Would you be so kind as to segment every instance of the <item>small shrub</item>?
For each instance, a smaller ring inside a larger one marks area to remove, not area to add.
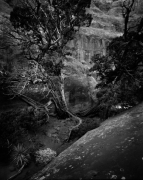
[[[47,148],[47,149],[40,150],[35,153],[36,158],[36,162],[42,164],[46,164],[50,162],[56,155],[56,152],[55,151],[50,149],[51,148]]]

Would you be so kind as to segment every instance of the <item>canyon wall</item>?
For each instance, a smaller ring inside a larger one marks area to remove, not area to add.
[[[82,62],[87,62],[87,63],[91,61],[91,57],[96,54],[106,55],[106,49],[108,45],[111,40],[112,39],[118,36],[121,36],[123,31],[123,26],[122,9],[120,5],[121,1],[105,0],[104,1],[100,0],[92,0],[91,6],[90,9],[87,9],[87,12],[91,14],[93,19],[90,27],[81,27],[74,40],[70,41],[67,45],[67,50],[71,53],[73,57]]]

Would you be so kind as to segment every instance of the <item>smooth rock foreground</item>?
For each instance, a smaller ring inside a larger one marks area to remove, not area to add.
[[[122,179],[136,179],[134,178],[143,179],[143,103],[133,108],[115,117],[109,119],[102,123],[100,127],[87,133],[70,147],[64,151],[57,157],[48,165],[41,171],[33,176],[30,180],[37,180],[60,179]]]

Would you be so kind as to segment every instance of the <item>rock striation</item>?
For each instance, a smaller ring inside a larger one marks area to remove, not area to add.
[[[67,46],[69,51],[72,52],[73,56],[80,61],[89,63],[90,62],[93,55],[97,54],[106,55],[106,48],[109,43],[111,39],[122,35],[123,29],[123,20],[121,11],[120,0],[118,1],[108,0],[101,1],[103,0],[93,0],[91,4],[91,5],[90,9],[86,9],[88,13],[92,14],[93,19],[90,27],[81,27],[74,40],[70,41]]]

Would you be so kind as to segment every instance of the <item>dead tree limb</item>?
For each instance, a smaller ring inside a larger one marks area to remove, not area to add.
[[[19,169],[17,173],[13,175],[9,178],[6,180],[13,180],[15,178],[21,173],[25,166],[25,164],[23,164],[23,166]]]

